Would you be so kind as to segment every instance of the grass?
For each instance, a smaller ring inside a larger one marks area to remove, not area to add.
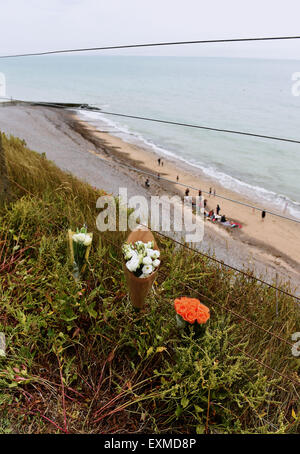
[[[63,172],[42,156],[27,149],[24,141],[1,134],[11,188],[11,203],[0,209],[0,331],[6,332],[7,356],[0,359],[0,433],[299,433],[300,414],[298,377],[299,361],[291,353],[291,334],[299,330],[299,308],[291,298],[227,269],[157,236],[163,259],[161,269],[144,312],[136,313],[130,304],[122,268],[120,249],[126,235],[122,233],[99,233],[96,228],[96,199],[104,193]],[[211,317],[205,336],[198,338],[193,329],[181,333],[176,326],[173,305],[173,298],[184,295],[197,297],[211,309]],[[68,257],[66,232],[85,223],[94,234],[94,241],[85,278],[80,284],[74,281]]]

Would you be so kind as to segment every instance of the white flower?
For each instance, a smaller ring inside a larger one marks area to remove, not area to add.
[[[134,243],[134,244],[136,247],[138,249],[142,247],[144,247],[144,243],[141,241],[139,240]]]
[[[152,256],[153,259],[158,259],[160,256],[160,252],[158,250],[154,250]]]
[[[146,278],[147,276],[143,274],[142,274],[138,277],[141,278]]]
[[[160,264],[160,260],[159,259],[155,259],[152,264],[156,269]]]
[[[151,257],[147,256],[143,258],[142,263],[145,265],[150,265],[152,264],[152,260]]]
[[[84,243],[86,235],[83,233],[77,233],[79,234],[74,234],[72,238],[73,240],[74,241],[78,243]]]
[[[87,247],[91,245],[92,241],[92,237],[90,235],[86,235],[85,238],[85,240],[83,244]]]
[[[132,252],[134,251],[129,251],[125,253],[124,256],[125,260],[127,261],[131,259],[134,253]]]
[[[143,269],[142,267],[142,272],[144,275],[148,275],[152,273],[153,271],[153,266],[151,265],[144,265]]]
[[[125,243],[122,248],[125,260],[127,261],[126,266],[129,271],[134,272],[141,267],[143,267],[141,275],[138,277],[144,278],[153,272],[154,268],[152,263],[153,259],[157,259],[159,255],[153,248],[155,242],[151,241],[145,243],[141,241],[137,241],[133,244]]]
[[[145,244],[143,242],[139,242],[137,243],[139,244],[135,243],[136,251],[137,249],[138,253],[143,255],[144,257],[145,253]]]
[[[129,245],[124,245],[123,250],[124,257],[126,261],[131,259],[131,258],[134,254],[134,252]]]
[[[126,264],[127,269],[132,272],[135,272],[136,270],[139,266],[140,265],[139,258],[136,252],[134,251],[133,250],[133,255],[129,261]]]
[[[152,259],[156,259],[160,256],[160,252],[157,250],[151,249],[147,249],[146,251],[148,256],[152,258]]]
[[[78,242],[83,243],[84,243],[85,239],[86,239],[86,235],[84,233],[81,233],[77,234],[77,236]]]

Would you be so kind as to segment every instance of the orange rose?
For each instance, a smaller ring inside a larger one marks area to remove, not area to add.
[[[184,319],[188,322],[192,324],[197,320],[197,315],[196,311],[191,308],[187,308],[185,313],[184,315]]]
[[[199,324],[203,324],[207,322],[208,321],[210,317],[210,313],[209,308],[208,308],[204,305],[200,303],[199,303],[197,320]]]
[[[198,299],[186,297],[176,298],[174,302],[175,311],[186,321],[192,324],[196,321],[200,324],[205,324],[210,317],[210,313],[209,308],[202,304]]]

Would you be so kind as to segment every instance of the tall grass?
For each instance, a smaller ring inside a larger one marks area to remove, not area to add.
[[[7,340],[7,357],[0,360],[0,431],[24,433],[70,432],[99,433],[149,432],[172,433],[287,433],[299,431],[299,387],[295,384],[298,379],[299,362],[291,353],[291,334],[299,329],[299,308],[291,298],[215,264],[188,250],[175,248],[172,241],[157,237],[163,258],[161,269],[144,312],[136,313],[129,304],[122,266],[120,248],[126,234],[106,232],[100,235],[96,228],[96,200],[102,193],[60,170],[42,156],[27,149],[23,141],[2,135],[13,199],[12,203],[0,210],[0,331],[5,332]],[[89,265],[84,281],[75,283],[67,256],[66,230],[85,223],[96,234]],[[211,318],[205,336],[198,338],[192,329],[181,334],[176,327],[173,305],[174,298],[184,295],[197,297],[211,309]]]

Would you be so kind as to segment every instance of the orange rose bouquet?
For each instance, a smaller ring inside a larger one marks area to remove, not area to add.
[[[206,326],[207,321],[210,319],[210,311],[208,307],[201,303],[198,299],[186,297],[181,297],[174,300],[174,306],[176,313],[176,318],[177,326],[182,329],[190,325],[194,325],[195,327],[199,327],[201,331],[204,331]]]

